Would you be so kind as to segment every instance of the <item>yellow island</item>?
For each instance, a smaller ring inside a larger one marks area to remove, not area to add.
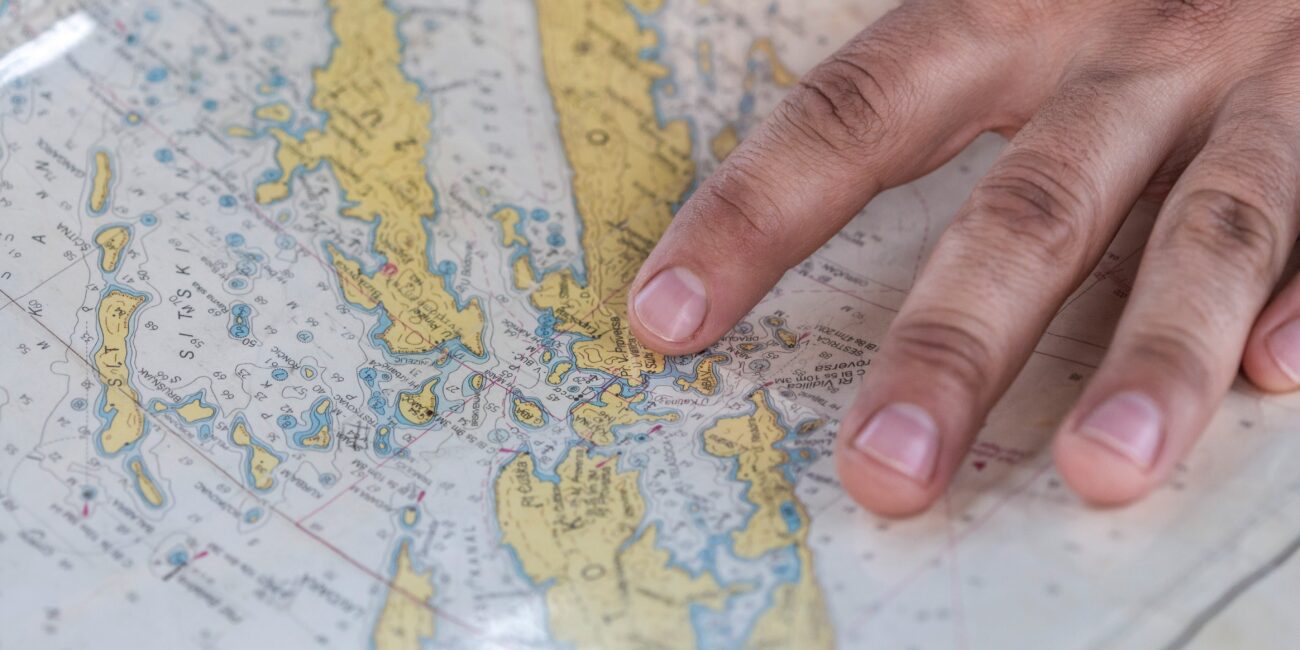
[[[745,498],[756,508],[744,528],[733,535],[734,550],[739,557],[756,559],[772,551],[793,546],[800,565],[798,582],[783,584],[776,588],[773,603],[757,623],[747,646],[764,648],[773,647],[832,648],[834,644],[829,618],[813,566],[813,555],[808,545],[809,519],[803,506],[796,498],[793,485],[781,468],[788,460],[788,454],[776,446],[788,434],[768,402],[765,391],[757,391],[749,397],[754,409],[752,414],[721,419],[704,432],[704,448],[709,453],[722,458],[735,458],[738,464],[736,478],[749,484]]]
[[[695,577],[671,564],[668,551],[655,547],[656,528],[637,531],[646,509],[637,485],[638,472],[617,472],[615,461],[589,457],[583,446],[573,447],[557,469],[558,483],[538,478],[531,455],[519,454],[501,471],[495,486],[497,509],[504,542],[512,547],[533,584],[546,586],[545,596],[550,628],[557,642],[577,648],[692,648],[696,641],[690,617],[692,605],[721,608],[731,592],[720,587],[708,573]]]
[[[637,385],[643,375],[664,372],[664,357],[641,346],[630,332],[626,319],[629,283],[671,220],[674,209],[693,179],[692,140],[685,121],[661,122],[652,96],[653,85],[668,74],[664,66],[640,55],[645,48],[656,46],[655,32],[641,29],[630,7],[648,15],[658,10],[662,0],[602,1],[548,0],[537,3],[544,69],[558,118],[560,136],[573,174],[573,193],[582,228],[586,283],[568,269],[547,274],[531,294],[535,307],[553,312],[556,330],[590,338],[573,345],[578,367],[604,371]],[[516,284],[526,287],[531,279],[516,267]]]
[[[261,491],[269,490],[274,484],[274,471],[280,462],[279,458],[261,443],[254,439],[248,428],[247,423],[241,418],[237,418],[232,425],[231,439],[236,445],[245,448],[247,452],[246,466],[253,487]]]
[[[107,422],[99,435],[99,445],[105,454],[112,455],[134,444],[144,435],[146,428],[145,414],[138,401],[140,397],[131,385],[132,372],[127,362],[132,333],[133,317],[137,310],[146,300],[146,296],[133,294],[121,289],[112,289],[102,297],[97,310],[97,318],[102,340],[93,357],[93,363],[104,392],[101,413]]]
[[[405,76],[401,66],[401,45],[397,32],[396,17],[383,0],[331,0],[332,28],[337,41],[328,66],[315,71],[312,107],[328,116],[325,129],[308,131],[299,139],[278,127],[269,131],[278,143],[276,158],[282,174],[256,187],[256,200],[263,205],[287,198],[293,172],[327,163],[349,202],[342,214],[367,222],[378,222],[374,236],[374,253],[386,263],[371,274],[332,245],[326,248],[346,299],[368,311],[382,307],[391,323],[379,336],[393,353],[426,353],[457,339],[474,356],[483,356],[484,314],[476,298],[461,306],[446,285],[445,278],[430,269],[428,222],[434,218],[435,194],[424,165],[432,118],[431,108],[420,98],[420,87]]]

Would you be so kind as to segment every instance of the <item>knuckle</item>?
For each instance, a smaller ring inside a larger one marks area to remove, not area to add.
[[[893,353],[923,365],[930,371],[948,378],[973,395],[982,395],[991,387],[990,379],[998,366],[995,353],[988,343],[988,337],[979,334],[980,329],[969,316],[950,314],[945,311],[918,314],[894,324],[890,333],[890,343]]]
[[[730,241],[741,250],[756,252],[762,249],[764,244],[778,238],[779,226],[783,221],[780,204],[771,199],[766,189],[767,185],[754,169],[759,163],[739,148],[699,190],[697,209],[691,213],[693,223],[714,236],[711,241]]]
[[[885,136],[886,125],[892,109],[881,79],[881,73],[870,63],[861,63],[871,59],[838,52],[799,81],[797,93],[788,106],[795,110],[795,114],[786,116],[789,121],[809,131],[812,136],[825,142],[832,151],[842,152],[876,144]]]
[[[1221,261],[1216,268],[1222,270],[1237,269],[1250,280],[1258,282],[1271,282],[1277,273],[1281,254],[1279,247],[1281,236],[1277,220],[1255,204],[1232,192],[1212,189],[1201,189],[1190,194],[1182,201],[1180,217],[1166,229],[1162,235],[1153,237],[1152,243],[1158,249]]]
[[[1184,383],[1202,394],[1208,394],[1219,380],[1210,362],[1215,358],[1213,349],[1186,326],[1173,323],[1160,323],[1158,327],[1149,327],[1135,334],[1130,343],[1124,346],[1120,355],[1126,362],[1136,366],[1152,368],[1162,376]]]
[[[1153,9],[1158,17],[1165,20],[1184,23],[1195,26],[1221,23],[1231,11],[1235,0],[1153,0]]]
[[[1084,212],[1085,201],[1064,182],[1059,180],[1050,172],[1028,160],[1003,165],[987,178],[973,191],[968,208],[954,226],[967,234],[1003,242],[1009,237],[1029,246],[1025,249],[1043,255],[1049,262],[1058,263],[1062,260],[1082,260],[1086,252],[1085,239],[1080,215]]]

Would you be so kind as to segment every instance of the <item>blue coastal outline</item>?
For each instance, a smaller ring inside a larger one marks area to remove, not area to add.
[[[93,217],[100,217],[107,213],[112,205],[115,192],[114,188],[120,180],[120,167],[116,158],[112,151],[97,146],[91,151],[88,162],[88,167],[96,171],[90,175],[91,181],[91,191],[86,200],[86,210]],[[108,158],[111,177],[108,182],[103,205],[100,210],[95,210],[91,205],[93,201],[93,188],[98,176],[98,168],[94,161],[99,153],[104,153]]]
[[[571,359],[565,358],[558,358],[545,366],[547,371],[548,377],[555,373],[556,369],[560,364],[569,363],[569,367],[560,374],[558,381],[555,385],[558,386],[563,385],[567,378],[578,368]]]
[[[693,117],[687,114],[669,118],[663,111],[660,100],[666,86],[677,87],[676,68],[661,57],[666,37],[661,27],[652,19],[661,15],[667,3],[665,1],[655,12],[643,13],[630,3],[626,5],[627,10],[632,14],[639,28],[653,32],[655,36],[654,44],[641,49],[638,56],[644,60],[652,61],[664,68],[667,72],[664,76],[653,81],[650,94],[655,111],[657,125],[662,129],[672,122],[682,122],[687,123],[691,149],[693,153],[700,142],[698,127]],[[677,203],[671,204],[674,215],[698,187],[700,180],[692,158],[692,180]]]
[[[367,340],[383,353],[387,361],[400,362],[405,358],[416,358],[432,356],[442,352],[449,354],[462,354],[470,359],[481,362],[489,360],[490,352],[485,344],[482,355],[476,355],[465,346],[460,336],[445,341],[426,352],[418,353],[397,353],[379,336],[394,324],[382,300],[378,300],[373,308],[366,308],[348,299],[343,279],[337,273],[333,273],[338,280],[336,288],[343,303],[356,310],[376,318],[376,323],[367,332]],[[329,247],[334,246],[337,255],[357,265],[360,273],[373,278],[388,262],[387,257],[373,250],[367,254],[375,260],[372,265],[365,260],[349,255],[332,242],[323,242],[321,246],[327,260],[331,255]],[[484,314],[484,330],[479,334],[486,343],[490,319],[486,318],[487,310],[477,295],[468,299],[462,298],[449,283],[446,276],[432,268],[428,268],[429,273],[443,278],[444,288],[452,298],[458,311],[462,311],[471,303],[477,303]],[[370,227],[372,242],[382,216],[377,216]]]
[[[145,439],[150,431],[150,423],[146,413],[142,413],[142,427],[140,436],[134,441],[112,454],[107,453],[102,446],[102,437],[119,412],[115,409],[106,412],[108,387],[97,369],[93,372],[101,387],[100,396],[96,403],[96,413],[103,424],[93,436],[96,450],[102,457],[109,458],[137,448]],[[136,292],[122,285],[109,282],[102,291],[95,312],[95,321],[99,344],[95,347],[96,353],[103,346],[104,336],[98,314],[98,306],[112,291],[119,291],[131,297],[143,298],[141,305],[134,310],[128,321],[128,328],[131,333],[125,352],[124,365],[130,368],[135,357],[133,340],[141,313],[153,298],[146,292]],[[135,374],[128,372],[127,386],[138,396],[142,394],[130,381]],[[136,400],[136,407],[145,410]]]
[[[133,225],[125,222],[118,224],[106,224],[96,229],[93,234],[91,240],[99,249],[100,264],[99,265],[101,273],[107,278],[114,277],[125,261],[127,248],[134,239],[135,235]],[[119,227],[124,228],[128,234],[128,239],[126,244],[122,247],[115,265],[112,269],[105,271],[103,268],[103,263],[106,256],[106,252],[103,246],[98,244],[97,239],[104,231]]]
[[[157,479],[150,470],[142,455],[134,454],[123,459],[122,469],[131,477],[132,488],[139,498],[141,503],[150,510],[159,511],[166,509],[170,504],[170,500]],[[155,505],[146,498],[140,486],[140,482],[131,466],[132,461],[139,463],[141,472],[157,489],[162,499],[162,503]]]
[[[663,11],[662,7],[657,11],[649,14],[640,12],[629,3],[624,7],[633,17],[640,30],[655,33],[655,44],[641,49],[638,55],[642,60],[653,61],[667,71],[664,76],[651,82],[650,96],[655,112],[657,126],[662,129],[674,122],[687,123],[692,152],[699,143],[698,128],[693,118],[687,114],[669,118],[665,114],[659,100],[666,86],[676,86],[676,72],[674,66],[659,58],[666,40],[663,31],[652,19]],[[574,271],[574,278],[582,287],[587,288],[586,250],[584,245],[582,256],[568,265],[561,265],[537,275],[538,267],[529,250],[525,249],[522,254],[529,256],[529,264],[538,283],[551,273],[562,272],[565,268],[576,269],[579,263],[583,271]],[[571,205],[577,226],[577,235],[580,246],[583,240],[585,217],[579,209],[570,183]],[[698,174],[693,174],[691,182],[683,192],[679,201],[670,204],[674,214],[693,193],[699,184]],[[556,127],[558,132],[559,111],[554,108],[554,98],[552,92],[552,110],[556,115]],[[563,155],[571,170],[572,165],[566,148]],[[521,225],[527,214],[520,209]],[[512,204],[505,203],[498,206],[519,207]],[[489,213],[495,212],[495,206]]]
[[[330,396],[326,395],[315,400],[304,413],[303,419],[305,423],[301,429],[292,433],[288,437],[294,447],[305,450],[323,452],[331,450],[335,445],[335,439],[333,421],[333,403]],[[319,432],[322,426],[329,427],[330,435],[328,444],[324,447],[303,445],[303,441]],[[318,410],[321,404],[330,400],[331,407],[322,415]]]
[[[213,411],[213,414],[193,421],[185,421],[189,425],[195,425],[217,419],[219,410],[215,405],[211,404],[204,400],[206,392],[203,388],[183,398],[180,401],[173,403],[157,398],[153,399],[147,404],[147,408],[153,410],[153,412],[161,412],[169,410],[174,411],[196,400],[200,401],[200,405]],[[164,406],[164,409],[156,409],[158,405]]]
[[[698,436],[697,452],[727,463],[730,467],[727,473],[727,481],[744,484],[740,498],[751,507],[740,522],[724,534],[710,535],[710,547],[716,537],[722,541],[721,546],[734,561],[744,564],[756,562],[779,553],[790,553],[793,557],[792,564],[794,568],[791,575],[772,574],[776,577],[775,585],[797,584],[803,569],[794,543],[770,551],[759,558],[746,559],[735,556],[733,537],[736,532],[747,529],[759,508],[749,495],[753,481],[741,481],[738,477],[740,462],[739,457],[723,458],[710,453],[706,450],[704,436]],[[787,443],[795,437],[795,430],[789,426],[783,413],[775,407],[767,390],[757,388],[753,393],[761,393],[766,406],[774,413],[778,425],[786,434],[772,445],[786,453],[788,459],[779,467],[794,489],[797,485],[790,467],[793,461],[793,456],[786,447]],[[740,638],[747,639],[752,635],[754,626],[775,604],[775,586],[766,593],[764,607],[760,608]],[[705,431],[714,427],[722,420],[755,415],[758,409],[757,405],[749,404],[748,408],[739,412],[720,414],[701,427],[699,431]],[[668,548],[673,564],[678,562],[676,555]],[[697,637],[703,633],[703,628],[696,625]],[[750,403],[751,394],[747,395],[745,401]],[[732,598],[738,598],[744,594],[737,594]],[[715,566],[712,571],[717,576]],[[802,522],[804,526],[810,522]],[[729,583],[723,586],[733,586]]]
[[[245,445],[240,445],[233,440],[233,434],[238,424],[242,423],[250,438],[249,446],[260,447],[278,459],[279,463],[284,463],[288,458],[260,439],[256,434],[243,413],[239,413],[232,418],[227,433],[227,438],[244,456],[242,466],[244,477],[249,488],[257,492],[265,493],[274,489],[274,481],[272,486],[265,489],[256,488],[256,479],[252,472],[252,465],[254,458],[254,449],[245,449]]]
[[[435,568],[433,564],[417,562],[415,550],[415,539],[409,535],[401,534],[395,540],[395,544],[387,562],[387,574],[391,579],[395,579],[399,570],[398,562],[403,546],[407,547],[407,555],[413,572],[419,574],[429,572],[431,585]],[[378,650],[376,643],[376,637],[373,631],[377,629],[384,612],[384,606],[377,607],[374,621],[370,627],[372,633],[368,635],[369,647],[373,650]],[[436,645],[435,641],[439,632],[444,626],[435,624],[433,636],[418,636],[416,640],[419,648],[429,644]],[[384,603],[391,595],[394,587],[390,586],[384,591]],[[432,606],[431,602],[425,600],[424,605]]]
[[[526,396],[522,391],[517,389],[510,392],[510,396],[512,401],[509,416],[514,423],[526,430],[535,431],[543,429],[551,424],[552,418],[540,400]],[[516,417],[515,412],[514,403],[521,401],[537,407],[543,422],[541,426],[535,426],[527,424],[521,421]]]
[[[394,453],[402,454],[405,450],[400,446],[395,449],[391,441],[394,430],[398,428],[396,420],[390,418],[386,421],[376,426],[374,441],[372,446],[376,454],[384,456]]]
[[[254,120],[272,125],[292,125],[296,122],[297,112],[294,107],[287,102],[280,99],[275,99],[254,105],[253,110]],[[277,105],[278,104],[283,104],[290,109],[290,116],[287,120],[281,121],[268,118],[257,117],[257,114],[261,109]],[[290,129],[282,129],[287,133],[294,135]],[[281,128],[277,126],[267,128]],[[277,154],[279,144],[277,140]]]
[[[715,76],[716,66],[716,49],[711,39],[705,38],[700,38],[696,40],[694,56],[696,64],[695,66],[697,71],[704,83],[706,89],[712,92],[716,90]],[[708,65],[710,71],[706,71],[699,51],[701,44],[706,42],[709,44]]]
[[[654,32],[655,44],[641,49],[638,56],[644,60],[650,60],[663,67],[666,72],[664,76],[653,81],[649,93],[655,110],[656,124],[661,129],[675,122],[687,123],[692,151],[699,145],[698,128],[692,117],[685,115],[670,118],[664,114],[660,99],[666,86],[677,84],[675,67],[660,58],[665,42],[663,31],[652,19],[663,12],[643,13],[629,4],[624,7],[632,15],[639,29]],[[563,349],[568,359],[575,359],[574,346],[595,338],[574,332],[564,332],[564,340],[560,341],[560,334],[549,328],[542,322],[548,310],[538,317],[540,324],[537,334],[543,338],[546,347]],[[698,187],[699,180],[697,174],[677,202],[670,205],[675,213]],[[570,186],[572,208],[578,228],[578,240],[581,245],[584,220],[584,216],[578,208]],[[572,266],[560,266],[541,275],[535,275],[535,281],[540,283],[549,275]],[[521,254],[530,255],[529,264],[535,274],[538,270],[535,259],[531,258],[531,251],[525,250]],[[585,271],[582,275],[575,275],[575,279],[581,278],[581,286],[587,288]],[[572,170],[572,164],[565,149],[563,158]],[[584,246],[580,260],[585,268],[586,252]],[[502,203],[497,206],[519,208],[516,204]],[[558,127],[558,111],[554,109],[554,96],[551,100]],[[601,374],[609,373],[592,370]],[[526,215],[521,210],[521,217]]]
[[[597,394],[589,399],[574,401],[567,410],[565,420],[571,420],[573,413],[579,408],[588,404],[604,408],[610,405],[602,399],[610,388],[618,388],[618,396],[626,402],[625,408],[640,416],[660,419],[660,424],[671,422],[681,423],[685,421],[685,413],[675,407],[657,406],[652,398],[639,402],[632,402],[640,395],[649,393],[649,382],[638,389],[634,389],[621,378],[611,377],[610,380],[601,385]],[[592,448],[593,452],[600,451],[602,452],[625,442],[620,435],[620,430],[648,425],[643,421],[612,425],[609,430],[615,437],[615,442],[605,446],[603,450],[597,447]],[[601,453],[602,456],[615,455],[617,449],[607,454]],[[669,416],[676,416],[676,420],[664,420]],[[577,444],[585,444],[584,440]]]
[[[686,367],[691,372],[688,376],[677,363],[673,361],[673,367],[678,373],[671,385],[679,392],[686,393],[694,391],[701,395],[709,397],[702,392],[690,386],[699,381],[700,367],[707,356],[720,356],[725,358],[714,362],[714,367],[730,364],[733,360],[731,355],[710,349],[693,357],[695,363]],[[713,373],[716,384],[714,395],[722,395],[724,386],[721,374],[716,371]],[[677,384],[676,379],[684,380],[687,385],[681,386]]]
[[[526,259],[536,284],[540,284],[544,278],[552,274],[569,270],[577,283],[584,287],[588,286],[587,271],[585,264],[585,252],[576,259],[557,263],[545,268],[539,267],[532,252],[532,241],[524,226],[531,218],[532,211],[526,210],[518,204],[507,202],[500,202],[490,207],[487,212],[489,218],[504,209],[513,209],[520,216],[512,231],[525,242],[516,242],[505,248],[511,252],[506,269],[511,271],[520,257]],[[583,221],[576,208],[575,203],[574,216],[579,244],[581,248]]]
[[[235,302],[230,305],[227,333],[230,337],[239,340],[248,338],[252,333],[253,324],[252,319],[256,312],[250,305],[242,302]]]
[[[412,390],[397,390],[397,396],[394,401],[394,413],[395,419],[407,428],[421,426],[426,426],[432,423],[426,423],[422,425],[414,423],[409,420],[402,414],[400,406],[400,401],[403,395],[418,395],[423,393],[430,384],[433,384],[433,391],[438,404],[444,404],[444,396],[441,389],[443,388],[441,374],[436,374]],[[435,408],[434,420],[438,419]]]
[[[302,140],[308,131],[326,131],[330,115],[314,105],[317,91],[314,80],[317,73],[330,67],[341,44],[332,24],[335,11],[328,11],[324,19],[324,29],[330,36],[329,54],[323,65],[313,67],[309,89],[308,112],[316,118],[314,125],[309,119],[290,124],[288,128],[270,126],[253,130],[260,137],[268,137],[270,128],[276,128],[297,140]],[[470,303],[477,302],[481,310],[486,311],[479,296],[465,298],[457,292],[449,274],[443,273],[434,264],[433,246],[436,238],[432,226],[442,215],[441,192],[433,181],[427,162],[422,159],[420,163],[424,178],[433,190],[434,200],[428,215],[421,215],[421,225],[426,235],[426,268],[430,274],[442,277],[445,290],[452,297],[458,311],[463,311]],[[403,16],[390,2],[384,1],[384,7],[394,15],[394,33],[399,45],[397,66],[405,80],[418,88],[417,100],[425,103],[433,115],[433,105],[424,100],[428,88],[404,70],[403,60],[408,43],[400,28]],[[314,172],[325,166],[337,182],[338,174],[328,160],[320,159],[313,166],[299,165],[285,171],[278,161],[281,144],[277,138],[273,155],[279,174],[274,180],[284,178],[285,185],[291,185],[297,175]],[[357,264],[362,273],[373,277],[389,260],[372,249],[372,256],[379,261],[372,266],[345,253],[336,242],[326,242],[321,245],[328,259],[328,246],[332,243],[342,257]],[[484,361],[489,357],[485,347],[483,356],[475,355],[466,348],[460,338],[456,337],[423,354],[434,354],[442,349],[451,354],[462,353],[475,360]],[[376,331],[373,327],[369,334],[370,341],[382,350],[389,361],[417,355],[398,355],[377,336],[385,327]],[[348,216],[343,212],[359,204],[349,199],[340,185],[338,191],[340,202],[339,216],[364,222],[365,219]],[[339,290],[345,304],[372,315],[378,310],[391,326],[382,302],[374,309],[364,309],[347,299],[340,279]],[[369,225],[371,249],[376,238],[376,232],[383,215],[375,214]],[[489,321],[485,318],[485,331],[479,334],[485,338]],[[288,194],[272,204],[290,199]],[[429,143],[423,145],[427,151]]]

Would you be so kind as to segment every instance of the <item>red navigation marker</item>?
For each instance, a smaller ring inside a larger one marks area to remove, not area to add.
[[[426,493],[425,490],[421,490],[418,495],[417,498],[417,503],[418,503],[422,502],[425,497]]]
[[[663,424],[657,424],[651,428],[648,432],[648,434],[653,434],[657,432],[663,428]]]
[[[83,504],[82,514],[83,518],[88,517],[89,513],[89,507],[88,502],[84,503]]]
[[[195,555],[191,562],[200,560],[208,555],[210,553],[206,550],[203,550]]]
[[[391,277],[397,273],[398,267],[394,264],[390,262],[384,264],[381,268],[381,273],[387,277]]]

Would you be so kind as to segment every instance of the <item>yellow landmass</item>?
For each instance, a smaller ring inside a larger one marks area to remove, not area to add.
[[[513,267],[513,277],[514,285],[517,289],[524,290],[532,288],[535,283],[535,278],[531,267],[526,257],[521,256],[515,259]]]
[[[116,271],[121,262],[123,254],[130,240],[130,230],[125,226],[113,226],[102,230],[97,234],[94,241],[99,248],[101,253],[100,264],[101,270],[106,273],[112,273]]]
[[[701,73],[705,75],[711,75],[713,71],[712,50],[712,44],[710,40],[706,39],[702,39],[697,42],[697,65]]]
[[[97,151],[95,155],[95,168],[92,180],[92,191],[89,204],[90,210],[94,213],[98,214],[103,212],[107,206],[113,177],[113,172],[110,155],[103,151]]]
[[[645,513],[645,503],[637,487],[637,471],[616,472],[617,463],[590,458],[582,446],[572,448],[557,469],[558,483],[537,478],[531,455],[520,454],[503,469],[495,484],[497,510],[504,542],[514,548],[524,570],[536,585],[545,585],[549,628],[557,642],[579,648],[694,648],[696,641],[690,619],[690,607],[697,604],[720,609],[728,595],[707,573],[693,579],[689,573],[669,565],[669,552],[655,548],[656,529],[648,528],[637,537],[638,526]]]
[[[813,556],[806,544],[802,544],[795,550],[800,566],[800,578],[798,582],[782,584],[774,590],[771,605],[760,618],[745,645],[746,648],[761,649],[785,648],[830,649],[835,647],[835,638],[820,586],[812,573]],[[806,521],[806,515],[801,509],[800,516]]]
[[[539,405],[533,401],[520,396],[516,395],[512,397],[512,412],[514,417],[519,423],[532,428],[539,428],[545,425],[545,417],[543,411]]]
[[[542,352],[541,359],[542,363],[549,363],[554,358],[554,354],[551,349],[547,349]]]
[[[214,409],[204,404],[201,399],[197,397],[191,401],[180,406],[176,410],[177,414],[188,423],[192,423],[212,417],[215,413]]]
[[[392,322],[379,336],[394,353],[425,353],[457,338],[473,355],[482,356],[483,313],[476,298],[460,310],[443,277],[429,269],[427,222],[434,217],[435,191],[428,179],[424,161],[430,136],[431,109],[419,96],[420,88],[403,74],[395,14],[383,0],[331,0],[332,26],[337,41],[328,66],[315,71],[312,107],[328,116],[325,129],[308,131],[299,139],[279,128],[269,131],[278,143],[276,159],[283,174],[256,187],[257,202],[264,204],[287,198],[293,170],[328,163],[349,204],[342,214],[368,222],[378,221],[374,237],[374,252],[387,262],[383,270],[367,275],[358,264],[332,246],[327,250],[347,300],[366,309],[383,308]]]
[[[248,449],[250,456],[248,461],[254,487],[259,490],[269,490],[274,484],[273,472],[280,462],[278,458],[266,448],[253,439],[251,434],[248,430],[246,422],[241,419],[234,423],[231,433],[231,439],[237,445]]]
[[[129,463],[129,467],[135,478],[136,484],[140,492],[148,503],[156,507],[162,505],[164,498],[162,493],[145,469],[141,459],[132,459]]]
[[[820,428],[825,424],[825,420],[820,418],[814,418],[801,423],[796,430],[796,435],[803,436],[810,434]]]
[[[780,328],[775,331],[775,336],[782,345],[788,349],[792,349],[796,347],[798,342],[798,336],[792,331],[785,328]]]
[[[434,587],[431,581],[432,571],[421,573],[415,570],[410,558],[409,541],[404,540],[399,548],[396,560],[396,572],[373,633],[373,639],[375,650],[420,650],[423,641],[434,636],[435,624],[433,613],[427,602],[434,596]]]
[[[728,357],[721,354],[711,354],[703,357],[696,367],[695,375],[692,379],[678,378],[675,383],[678,388],[684,391],[694,390],[703,395],[713,395],[718,391],[719,383],[715,368],[716,364],[727,361]]]
[[[528,241],[518,234],[517,227],[521,220],[521,216],[518,210],[512,207],[503,207],[492,214],[492,218],[499,223],[502,230],[502,246],[509,248],[516,244],[521,244],[527,247]]]
[[[143,434],[145,425],[145,414],[138,404],[138,393],[130,386],[131,370],[126,362],[132,331],[132,316],[146,298],[115,289],[103,296],[96,311],[102,341],[93,358],[94,366],[104,389],[104,400],[102,412],[109,421],[100,435],[100,446],[106,454],[114,454],[139,440]]]
[[[307,447],[327,448],[330,444],[331,440],[330,424],[322,424],[312,435],[303,439],[300,444]]]
[[[531,296],[536,307],[553,310],[557,331],[575,333],[587,338],[573,346],[578,367],[604,370],[638,385],[643,375],[663,372],[664,357],[641,346],[629,332],[626,319],[629,283],[672,218],[672,209],[690,185],[693,175],[690,132],[682,120],[661,125],[652,96],[652,85],[668,73],[660,64],[639,55],[657,42],[653,31],[641,29],[632,10],[653,14],[662,0],[639,0],[628,4],[615,0],[545,0],[537,3],[543,63],[557,115],[561,138],[573,175],[573,192],[582,227],[586,286],[579,283],[570,269],[547,274]]]
[[[226,127],[225,131],[227,135],[240,138],[252,138],[256,136],[256,132],[246,127],[239,125],[231,125]]]
[[[779,86],[786,87],[791,86],[798,80],[798,76],[791,72],[780,59],[770,38],[764,37],[755,40],[749,51],[751,57],[756,53],[762,53],[767,58],[773,82]]]
[[[547,382],[552,385],[558,385],[562,383],[566,374],[572,369],[572,363],[568,361],[561,361],[552,368],[547,378]]]
[[[710,148],[715,160],[722,161],[739,145],[739,138],[733,124],[728,124],[710,140]]]
[[[599,404],[593,400],[580,403],[570,414],[571,427],[578,436],[596,445],[605,445],[615,442],[614,428],[640,422],[657,421],[675,421],[679,418],[674,412],[660,415],[638,413],[631,407],[645,401],[647,395],[643,390],[629,398],[622,394],[623,388],[617,384],[612,384],[600,395]]]
[[[402,510],[402,524],[408,527],[414,526],[418,520],[419,510],[414,506],[408,506]]]
[[[413,424],[419,426],[427,424],[433,420],[436,415],[438,400],[435,390],[439,380],[435,377],[426,382],[420,389],[412,392],[399,392],[398,405],[399,413],[408,421]]]
[[[788,454],[775,446],[787,435],[776,414],[769,404],[764,391],[757,391],[750,396],[755,411],[748,415],[722,419],[704,432],[705,450],[715,456],[738,459],[736,479],[748,483],[746,498],[756,507],[745,528],[733,534],[733,548],[738,557],[758,558],[774,550],[794,546],[799,563],[799,581],[779,586],[775,591],[773,605],[762,615],[746,645],[755,648],[797,647],[804,648],[831,648],[835,643],[822,592],[816,580],[812,554],[808,546],[809,518],[802,504],[797,500],[793,485],[781,468],[788,460]],[[794,530],[788,520],[795,520]]]
[[[474,373],[469,379],[470,388],[475,392],[481,391],[483,387],[485,379],[484,375],[480,373]]]
[[[293,110],[285,102],[277,102],[257,108],[254,114],[258,119],[284,123],[292,120]]]

